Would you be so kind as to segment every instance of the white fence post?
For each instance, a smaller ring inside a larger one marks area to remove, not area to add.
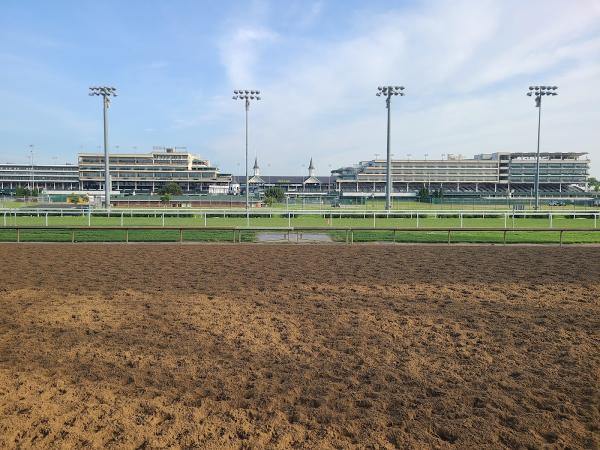
[[[416,227],[419,228],[419,214],[417,211],[416,216]]]
[[[46,212],[45,219],[45,226],[48,227],[48,212]]]

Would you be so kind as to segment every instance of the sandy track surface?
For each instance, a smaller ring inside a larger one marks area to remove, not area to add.
[[[546,445],[558,448],[598,448],[600,441],[600,249],[532,247],[315,246],[0,245],[0,448],[397,448],[536,448]]]

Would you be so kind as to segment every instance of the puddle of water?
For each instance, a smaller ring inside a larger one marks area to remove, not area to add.
[[[289,242],[332,242],[331,238],[328,234],[322,233],[295,233],[293,232],[289,234]],[[288,233],[271,233],[257,233],[256,237],[258,242],[288,242]]]

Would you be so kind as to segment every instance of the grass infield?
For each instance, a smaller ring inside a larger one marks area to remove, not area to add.
[[[416,232],[390,231],[376,229],[386,227],[421,227],[425,229],[435,227],[479,227],[520,229],[528,227],[537,228],[594,228],[598,224],[591,218],[574,218],[567,214],[553,217],[551,223],[548,217],[506,219],[500,214],[484,218],[463,217],[462,224],[460,217],[419,217],[388,218],[384,217],[344,217],[342,212],[338,212],[338,216],[304,215],[290,218],[276,215],[250,218],[249,226],[278,227],[296,226],[335,227],[373,227],[373,230],[354,232],[354,242],[369,242],[384,241],[433,243],[438,242],[447,242],[447,232],[427,231]],[[122,226],[188,226],[201,227],[205,226],[242,227],[249,225],[245,217],[226,217],[210,216],[206,218],[200,214],[178,217],[165,217],[164,222],[161,214],[142,217],[122,217],[118,214],[110,217],[81,215],[77,216],[12,216],[0,217],[0,241],[9,242],[18,240],[16,230],[2,229],[2,225],[9,226]],[[70,231],[57,229],[21,230],[20,241],[70,242],[72,238]],[[125,230],[82,230],[75,231],[75,242],[125,242]],[[528,232],[510,231],[507,235],[507,243],[558,243],[560,234],[556,231],[538,232]],[[177,242],[180,238],[178,230],[133,230],[129,232],[129,242],[150,242],[154,241]],[[503,233],[495,231],[452,232],[451,242],[498,243],[503,242]],[[187,230],[183,232],[183,241],[233,241],[233,231],[203,230]],[[564,232],[563,243],[600,243],[600,232]],[[323,231],[330,235],[334,241],[345,241],[345,231]],[[257,237],[253,231],[242,232],[242,242],[252,242]]]

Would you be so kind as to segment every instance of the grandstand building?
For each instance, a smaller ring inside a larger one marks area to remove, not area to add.
[[[413,196],[424,187],[432,191],[442,191],[446,194],[486,196],[528,196],[533,194],[536,168],[536,153],[494,153],[476,155],[473,159],[450,155],[444,160],[392,160],[393,196]],[[223,174],[207,160],[177,148],[155,148],[151,153],[123,153],[110,155],[111,190],[116,194],[155,194],[168,182],[178,182],[185,194],[238,194],[246,190],[245,177]],[[382,159],[363,161],[354,166],[336,169],[326,176],[318,176],[311,157],[306,175],[268,175],[261,173],[257,158],[249,182],[251,193],[259,194],[270,187],[281,187],[289,197],[300,196],[305,197],[331,195],[337,191],[343,197],[383,196],[385,192],[386,172],[386,161]],[[104,190],[104,155],[100,153],[80,153],[78,157],[78,165],[62,164],[0,164],[0,193],[12,192],[18,187],[36,188],[49,192],[80,192],[92,194]],[[540,193],[550,195],[575,194],[586,190],[590,163],[586,153],[557,152],[540,154]]]
[[[316,176],[316,168],[311,157],[308,167],[308,176],[292,175],[261,175],[257,157],[255,159],[252,176],[248,180],[251,192],[259,192],[271,187],[279,187],[290,196],[303,195],[309,196],[314,195],[320,195],[330,192],[334,192],[336,187],[334,176]],[[240,185],[242,191],[245,191],[246,181],[244,175],[233,176],[233,183]]]
[[[440,190],[447,192],[509,195],[532,194],[535,184],[536,162],[536,153],[494,153],[490,154],[480,154],[471,159],[466,159],[460,156],[448,155],[448,159],[438,160],[392,160],[392,192],[398,195],[414,193],[425,187],[431,190]],[[580,192],[586,190],[590,163],[586,153],[564,152],[540,153],[540,193]],[[386,181],[386,159],[363,161],[355,166],[342,168],[332,171],[336,179],[336,187],[342,194],[361,193],[384,193]]]
[[[41,189],[45,191],[51,190],[56,191],[74,191],[79,189],[79,174],[77,165],[61,164],[28,164],[10,164],[0,164],[0,191],[12,192],[18,187],[33,189]]]
[[[111,181],[111,188],[122,193],[154,193],[167,183],[172,182],[179,184],[185,193],[208,193],[210,187],[220,186],[228,187],[232,180],[231,175],[220,173],[218,168],[211,165],[208,160],[201,159],[191,153],[173,148],[155,148],[154,152],[143,154],[138,153],[116,154],[110,154],[109,160]],[[104,189],[104,153],[82,153],[78,155],[80,189],[87,191]]]

